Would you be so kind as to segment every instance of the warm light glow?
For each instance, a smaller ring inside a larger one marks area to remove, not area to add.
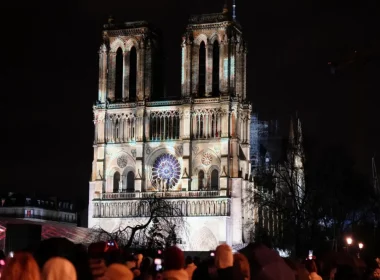
[[[358,245],[360,250],[361,249],[364,247],[363,243],[359,243]]]
[[[350,245],[352,244],[353,240],[351,237],[347,237],[346,240],[347,244]]]

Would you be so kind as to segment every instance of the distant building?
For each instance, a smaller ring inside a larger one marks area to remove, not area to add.
[[[68,201],[62,201],[55,198],[47,198],[35,197],[21,194],[11,193],[0,195],[0,218],[14,218],[41,222],[48,221],[52,221],[70,224],[76,226],[77,222],[77,215],[75,207],[73,203]]]
[[[301,122],[298,116],[290,119],[289,133],[287,137],[280,134],[277,121],[263,121],[258,119],[256,114],[251,116],[251,177],[245,195],[247,204],[245,208],[245,231],[246,240],[252,240],[256,237],[251,234],[256,234],[260,231],[281,240],[283,234],[282,230],[283,222],[281,212],[277,208],[283,203],[274,197],[276,194],[281,196],[285,193],[292,192],[302,201],[305,189],[304,162],[304,152],[302,130]],[[291,205],[288,207],[299,207],[299,205]]]
[[[267,169],[272,164],[276,162],[281,158],[282,150],[282,137],[279,131],[279,124],[277,120],[264,121],[259,119],[258,114],[251,114],[250,131],[250,144],[251,172],[252,176],[257,176],[263,168]]]

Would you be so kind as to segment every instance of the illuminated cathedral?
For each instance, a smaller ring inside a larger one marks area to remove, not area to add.
[[[250,126],[251,106],[246,97],[246,57],[247,51],[241,27],[226,8],[220,13],[190,16],[182,40],[182,56],[180,97],[172,100],[157,99],[161,86],[160,36],[146,21],[117,23],[111,21],[104,25],[103,40],[99,50],[99,86],[98,99],[93,109],[95,130],[93,164],[89,192],[89,208],[88,227],[99,226],[110,232],[143,216],[137,208],[138,201],[154,194],[163,197],[181,209],[187,223],[188,233],[181,235],[183,249],[197,251],[213,250],[221,243],[235,245],[243,243],[245,238],[244,226],[246,210],[243,203],[244,189],[248,187],[251,170],[250,161]]]

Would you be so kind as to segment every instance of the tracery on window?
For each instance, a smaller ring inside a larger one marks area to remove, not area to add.
[[[133,113],[126,114],[111,114],[107,115],[106,122],[105,133],[107,142],[115,143],[130,142],[136,140],[135,130],[136,126],[136,117]]]
[[[156,159],[153,165],[152,170],[152,178],[151,180],[153,185],[157,191],[164,191],[173,190],[179,181],[181,173],[181,167],[179,162],[173,155],[169,154],[163,154]]]
[[[150,113],[150,134],[149,138],[151,141],[170,140],[174,140],[179,139],[180,131],[180,118],[179,111],[155,111]]]
[[[216,138],[220,137],[221,133],[221,113],[219,109],[215,108],[216,109],[210,108],[212,109],[202,109],[194,110],[192,115],[193,121],[192,119],[193,125],[193,138],[197,139],[202,138]]]

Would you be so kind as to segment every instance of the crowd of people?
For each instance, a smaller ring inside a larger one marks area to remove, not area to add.
[[[294,262],[289,259],[281,258],[276,251],[261,243],[252,243],[239,252],[234,252],[228,244],[221,244],[208,257],[201,261],[198,257],[185,256],[184,252],[176,246],[170,247],[164,250],[158,255],[152,257],[119,249],[115,242],[99,242],[91,244],[88,248],[82,245],[74,244],[67,239],[53,238],[42,242],[38,248],[13,253],[7,257],[0,251],[0,280],[133,280],[174,280],[209,279],[222,280],[226,279],[241,280],[257,279],[268,280],[341,280],[378,279],[375,274],[364,274],[346,266],[338,266],[330,267],[327,273],[320,276],[318,272],[318,264],[312,259],[308,259],[301,262]]]

